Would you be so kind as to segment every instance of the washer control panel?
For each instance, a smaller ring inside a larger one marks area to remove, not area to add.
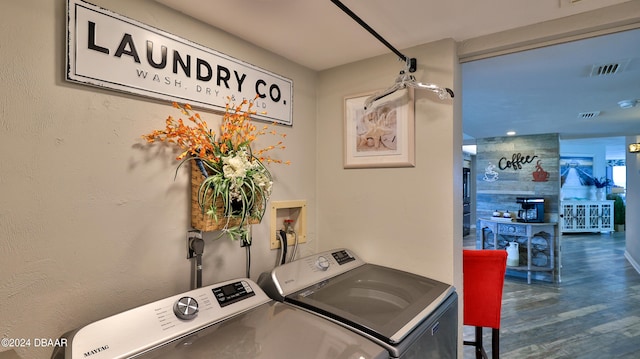
[[[203,287],[137,307],[87,325],[64,335],[67,340],[67,345],[64,349],[67,358],[84,358],[90,353],[91,359],[108,359],[134,356],[160,343],[164,343],[220,322],[224,320],[272,301],[256,283],[247,278],[241,278]]]
[[[342,248],[319,253],[284,264],[273,269],[265,284],[261,282],[273,298],[285,298],[283,297],[335,276],[346,272],[365,264],[363,260],[354,254],[351,250]]]
[[[175,304],[173,308],[174,314],[179,318],[184,320],[188,320],[192,319],[196,317],[199,310],[198,303],[194,298],[190,297],[181,297]]]
[[[340,251],[331,252],[333,257],[339,265],[343,265],[352,261],[356,260],[356,258],[345,250],[338,250]]]
[[[213,293],[215,296],[220,306],[223,307],[244,299],[255,295],[254,291],[247,281],[239,281],[222,286],[212,289]]]
[[[324,256],[318,256],[315,263],[318,269],[325,271],[330,267],[330,263],[328,259]]]

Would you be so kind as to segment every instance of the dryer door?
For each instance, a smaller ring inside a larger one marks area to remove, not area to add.
[[[322,282],[286,297],[285,301],[305,308],[335,320],[391,344],[398,343],[425,319],[454,292],[454,288],[449,285],[429,278],[390,268],[371,264],[366,264],[355,269]]]

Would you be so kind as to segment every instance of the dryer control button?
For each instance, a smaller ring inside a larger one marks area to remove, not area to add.
[[[179,318],[185,320],[189,320],[194,318],[197,316],[199,309],[198,302],[194,298],[190,297],[181,297],[175,304],[173,308],[174,314]]]
[[[330,264],[330,262],[323,256],[319,256],[316,260],[316,265],[320,270],[325,271],[329,268]]]

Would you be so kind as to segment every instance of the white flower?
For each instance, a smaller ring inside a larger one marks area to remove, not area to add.
[[[246,175],[246,173],[252,166],[248,159],[248,154],[244,151],[238,151],[235,155],[226,157],[222,157],[223,165],[223,169],[224,177],[231,179],[239,178],[244,179]]]
[[[238,150],[231,155],[222,158],[222,175],[227,182],[228,186],[230,200],[242,201],[242,191],[243,187],[249,180],[260,189],[263,194],[265,201],[269,198],[273,184],[267,171],[258,160],[250,161],[250,152],[246,150]]]
[[[254,182],[257,186],[262,188],[268,198],[270,194],[273,182],[270,180],[268,176],[263,173],[265,172],[256,172],[252,177]]]

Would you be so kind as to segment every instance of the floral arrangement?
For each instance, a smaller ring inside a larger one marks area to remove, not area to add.
[[[594,177],[593,180],[593,185],[597,188],[603,188],[611,186],[612,184],[611,180],[605,177],[597,178]]]
[[[275,149],[284,149],[283,141],[279,140],[276,144],[256,150],[252,149],[252,144],[259,136],[269,134],[283,138],[287,135],[280,134],[265,125],[259,129],[252,121],[250,117],[256,113],[253,109],[254,101],[244,100],[239,105],[231,104],[232,99],[228,98],[218,134],[208,127],[207,122],[202,119],[199,113],[193,111],[190,105],[173,104],[184,116],[188,116],[189,126],[182,118],[176,119],[168,115],[165,128],[142,136],[150,143],[158,141],[174,144],[182,151],[176,159],[181,161],[178,168],[187,161],[194,161],[204,178],[198,189],[198,203],[202,212],[217,221],[224,219],[219,217],[217,209],[221,200],[226,223],[222,230],[234,240],[245,238],[250,218],[259,222],[263,217],[272,188],[273,180],[264,163],[289,163],[270,157],[269,152]],[[230,218],[240,219],[230,227]]]

